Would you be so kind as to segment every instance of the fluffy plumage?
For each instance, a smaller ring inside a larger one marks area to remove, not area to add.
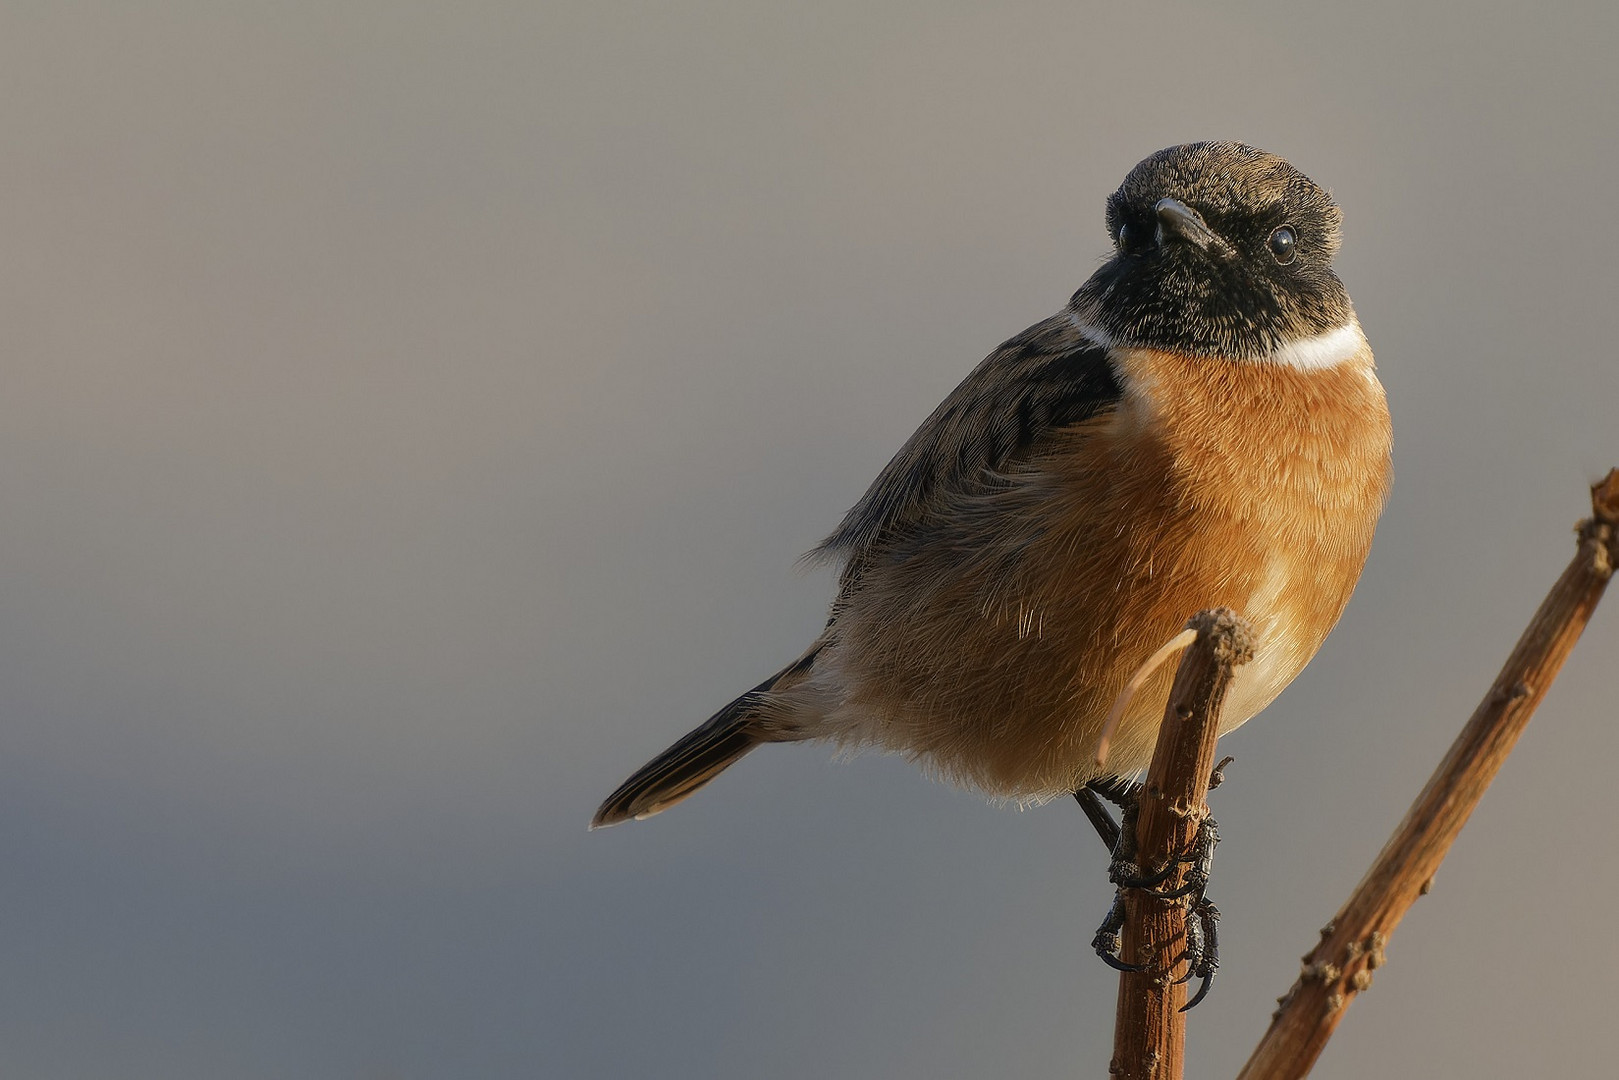
[[[1094,776],[1094,744],[1111,702],[1138,665],[1199,609],[1227,605],[1248,617],[1258,633],[1258,650],[1229,693],[1221,730],[1231,730],[1268,704],[1309,661],[1339,617],[1361,571],[1389,482],[1390,431],[1386,403],[1348,297],[1329,264],[1339,242],[1339,212],[1327,194],[1280,158],[1237,143],[1204,143],[1166,149],[1136,166],[1107,204],[1115,252],[1060,313],[1006,342],[965,378],[897,454],[814,556],[844,564],[825,632],[797,662],[728,706],[625,782],[598,810],[594,826],[651,815],[685,797],[760,742],[817,739],[902,752],[938,773],[1000,797],[1032,801],[1071,791]],[[1170,674],[1166,669],[1138,695],[1114,740],[1109,770],[1128,775],[1147,765]]]

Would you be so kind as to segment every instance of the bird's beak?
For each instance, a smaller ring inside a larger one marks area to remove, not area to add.
[[[1177,199],[1166,197],[1156,202],[1155,209],[1158,220],[1157,239],[1161,247],[1171,238],[1187,242],[1201,249],[1206,249],[1213,245],[1220,249],[1225,246],[1207,225],[1199,213]]]

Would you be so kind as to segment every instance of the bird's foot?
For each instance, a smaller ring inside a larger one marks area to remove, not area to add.
[[[1205,817],[1198,826],[1189,851],[1170,858],[1164,866],[1147,873],[1139,863],[1135,830],[1142,784],[1111,778],[1091,782],[1074,794],[1082,808],[1111,852],[1109,879],[1117,887],[1113,903],[1092,941],[1092,948],[1107,965],[1119,971],[1143,971],[1145,966],[1123,961],[1121,931],[1125,922],[1124,889],[1136,889],[1162,900],[1184,900],[1187,911],[1185,950],[1176,962],[1185,961],[1188,969],[1180,982],[1202,979],[1200,988],[1182,1009],[1196,1007],[1207,995],[1218,970],[1218,908],[1204,896],[1212,871],[1214,850],[1219,841],[1218,825],[1212,817]],[[1211,777],[1211,788],[1223,781],[1223,769],[1232,759],[1221,760]],[[1174,878],[1183,867],[1187,869],[1180,884],[1166,890],[1157,887]],[[1121,820],[1115,823],[1102,800],[1121,806]]]

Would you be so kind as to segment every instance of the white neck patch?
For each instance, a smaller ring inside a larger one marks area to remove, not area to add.
[[[1328,331],[1281,345],[1268,354],[1250,362],[1279,365],[1303,371],[1311,371],[1332,368],[1353,358],[1367,346],[1366,339],[1357,321],[1352,318],[1349,322]],[[1103,348],[1111,348],[1122,344],[1112,335],[1070,310],[1069,317],[1071,325],[1085,340]]]
[[[1367,342],[1357,321],[1352,320],[1338,328],[1282,345],[1271,352],[1262,362],[1291,367],[1298,370],[1310,371],[1334,367],[1349,360],[1364,349]]]

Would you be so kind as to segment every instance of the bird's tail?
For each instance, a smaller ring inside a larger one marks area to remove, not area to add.
[[[591,829],[650,817],[687,798],[760,743],[793,740],[796,736],[783,730],[780,720],[781,704],[771,695],[801,682],[819,650],[819,644],[797,662],[736,699],[638,770],[604,801],[591,821]]]

